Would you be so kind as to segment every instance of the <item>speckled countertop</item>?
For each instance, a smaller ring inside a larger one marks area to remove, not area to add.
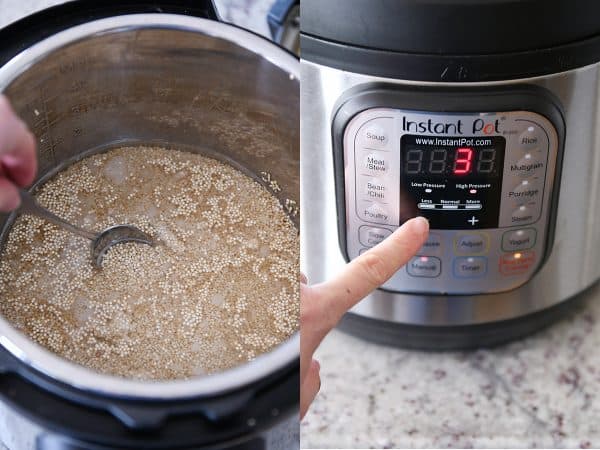
[[[562,321],[526,339],[490,350],[455,353],[428,353],[402,350],[374,345],[336,331],[326,339],[316,356],[321,363],[322,389],[301,427],[302,448],[375,448],[414,447],[507,448],[564,447],[575,448],[600,447],[600,299],[600,286],[585,294],[588,298],[584,308],[568,316]]]

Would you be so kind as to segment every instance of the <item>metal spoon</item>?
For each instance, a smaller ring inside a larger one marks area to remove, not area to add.
[[[35,198],[28,192],[24,190],[20,190],[21,205],[18,212],[37,216],[43,218],[54,224],[59,226],[68,231],[85,238],[91,241],[91,255],[93,263],[97,268],[101,268],[103,257],[110,247],[117,244],[127,242],[137,242],[149,245],[154,247],[155,242],[150,236],[132,225],[117,225],[109,227],[98,233],[91,232],[78,227],[66,221],[39,204]]]

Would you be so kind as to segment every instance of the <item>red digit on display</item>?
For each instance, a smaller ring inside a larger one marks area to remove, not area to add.
[[[454,165],[453,169],[453,173],[457,175],[463,175],[468,174],[471,170],[473,151],[471,148],[463,147],[465,148],[458,148],[456,151]]]

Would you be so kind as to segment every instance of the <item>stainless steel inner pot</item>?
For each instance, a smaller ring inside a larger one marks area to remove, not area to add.
[[[10,99],[17,113],[26,121],[37,137],[40,166],[38,181],[89,152],[102,150],[123,143],[159,143],[195,151],[207,149],[242,166],[263,179],[276,181],[282,190],[276,194],[292,216],[296,216],[299,193],[299,63],[294,57],[265,39],[230,25],[192,17],[162,14],[137,14],[109,18],[92,22],[63,31],[23,51],[0,69],[0,88]],[[272,351],[244,365],[213,375],[189,380],[141,382],[103,375],[67,361],[34,343],[0,317],[0,343],[23,362],[55,379],[75,387],[112,396],[133,398],[172,399],[221,393],[246,385],[290,364],[300,354],[298,333]],[[5,226],[8,216],[1,216],[0,226]]]

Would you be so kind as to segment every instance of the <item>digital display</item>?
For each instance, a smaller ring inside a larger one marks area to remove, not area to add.
[[[445,229],[496,228],[498,224],[505,147],[506,143],[505,138],[500,136],[486,137],[448,137],[413,135],[404,135],[401,139],[401,222],[411,215],[419,214],[428,218],[432,228]]]

